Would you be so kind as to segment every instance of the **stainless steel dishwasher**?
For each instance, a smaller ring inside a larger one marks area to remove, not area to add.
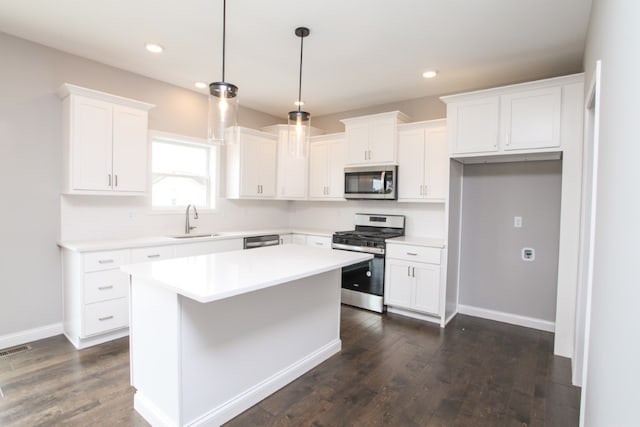
[[[278,245],[280,244],[280,236],[276,234],[272,235],[265,235],[245,237],[244,242],[243,249],[250,249],[260,247]]]

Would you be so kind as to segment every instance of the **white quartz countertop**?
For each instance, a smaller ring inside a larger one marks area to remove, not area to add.
[[[371,259],[373,255],[362,253],[288,244],[241,251],[226,252],[190,257],[180,258],[122,266],[120,269],[136,278],[149,280],[160,286],[202,303],[216,301],[300,279]]]
[[[436,238],[417,236],[401,236],[395,238],[387,239],[386,242],[388,243],[408,245],[417,246],[421,246],[439,248],[445,248],[445,242],[440,238]]]
[[[191,232],[195,235],[208,234],[214,234],[208,237],[182,238],[177,238],[170,235],[162,236],[154,236],[120,239],[90,240],[62,241],[58,242],[58,246],[67,249],[78,252],[86,252],[124,249],[141,247],[171,245],[194,243],[198,242],[242,238],[250,236],[254,236],[274,234],[288,234],[295,233],[331,237],[334,231],[313,229],[299,229],[276,229],[254,230],[228,231],[212,232],[198,229]]]

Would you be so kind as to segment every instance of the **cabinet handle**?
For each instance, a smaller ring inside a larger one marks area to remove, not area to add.
[[[147,255],[147,258],[156,258],[160,257],[160,254],[150,254],[152,255]]]
[[[415,256],[419,255],[417,253],[407,252],[406,254],[410,256]]]
[[[507,147],[510,146],[510,132],[506,132],[505,135],[506,145]]]
[[[321,242],[315,242],[315,245],[321,246],[324,244]]]
[[[118,187],[118,175],[116,175],[118,174],[114,175],[115,183],[115,187]]]
[[[411,268],[409,265],[407,268],[408,269],[407,274],[409,278],[411,276],[410,272]]]
[[[111,174],[108,174],[108,186],[111,187],[112,185],[112,178]]]
[[[416,278],[415,277],[415,267],[412,267],[412,277]]]
[[[98,320],[102,322],[103,321],[110,320],[114,318],[114,316],[113,315],[109,315],[111,316],[102,317],[98,319]]]
[[[102,291],[103,290],[113,289],[115,287],[112,285],[108,285],[106,286],[100,286],[99,285],[98,290]]]
[[[98,260],[98,263],[101,264],[107,264],[112,263],[115,261],[112,259],[106,259],[102,260]]]

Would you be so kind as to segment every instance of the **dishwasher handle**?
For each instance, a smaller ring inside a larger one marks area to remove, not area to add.
[[[255,236],[245,237],[243,247],[245,249],[250,249],[259,247],[279,245],[280,243],[280,235],[261,235],[259,236]]]

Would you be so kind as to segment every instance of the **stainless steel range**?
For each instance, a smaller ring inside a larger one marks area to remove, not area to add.
[[[337,232],[333,234],[332,243],[333,249],[370,253],[375,256],[372,260],[347,267],[342,269],[342,303],[374,311],[381,313],[385,311],[384,300],[384,271],[386,246],[385,239],[404,235],[405,227],[405,217],[401,215],[359,214],[355,214],[355,230]]]

